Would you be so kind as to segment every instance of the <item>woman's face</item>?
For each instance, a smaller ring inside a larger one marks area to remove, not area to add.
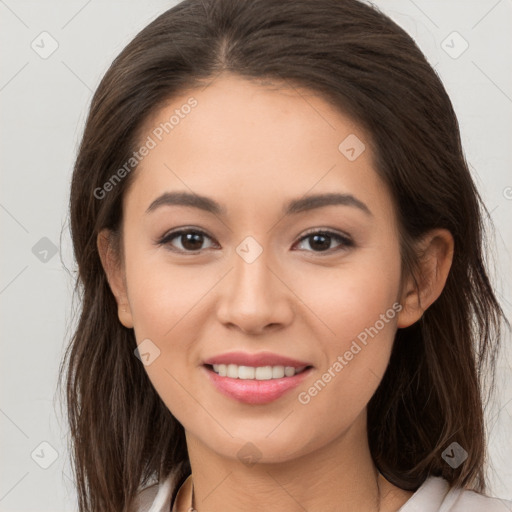
[[[390,194],[373,167],[371,151],[364,132],[317,95],[303,90],[269,88],[224,74],[204,89],[195,89],[175,99],[150,120],[141,141],[147,148],[124,200],[123,242],[127,303],[119,318],[126,326],[133,327],[151,382],[173,415],[180,421],[189,436],[223,457],[241,457],[249,443],[260,462],[289,460],[325,446],[356,425],[363,426],[366,406],[385,372],[399,319],[400,256],[397,226]],[[294,377],[282,376],[282,369],[252,370],[260,366],[289,366],[278,357],[292,359],[311,368]],[[232,366],[227,377],[216,376],[204,363],[222,355],[245,369]],[[270,354],[270,359],[235,359],[233,352],[249,355]],[[337,200],[305,200],[325,194],[337,194]],[[185,202],[173,201],[171,193],[192,195]],[[254,375],[264,379],[237,379],[228,375]],[[181,229],[186,234],[170,236]]]

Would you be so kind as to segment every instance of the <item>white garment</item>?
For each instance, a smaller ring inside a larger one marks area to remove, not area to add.
[[[472,491],[457,489],[449,490],[449,485],[447,481],[438,477],[429,477],[423,484],[397,512],[512,512],[512,501],[498,499],[484,496]],[[173,481],[171,476],[159,485],[154,485],[143,490],[139,496],[139,501],[134,512],[170,512],[170,504]],[[178,512],[187,512],[187,510],[181,510]]]

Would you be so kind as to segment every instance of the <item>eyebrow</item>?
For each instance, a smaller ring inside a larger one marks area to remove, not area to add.
[[[365,203],[350,194],[332,193],[325,193],[311,195],[289,201],[283,208],[282,212],[283,216],[287,216],[322,207],[334,205],[351,206],[359,209],[369,216],[374,216]],[[225,216],[227,212],[226,208],[222,206],[214,200],[208,197],[192,193],[184,192],[166,192],[154,200],[147,209],[145,213],[149,213],[160,207],[177,205],[197,208],[214,214],[220,216]]]

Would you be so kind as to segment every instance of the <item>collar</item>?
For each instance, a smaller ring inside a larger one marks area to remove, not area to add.
[[[171,512],[189,512],[192,508],[192,492],[193,488],[192,475],[189,475],[182,484],[179,489]]]

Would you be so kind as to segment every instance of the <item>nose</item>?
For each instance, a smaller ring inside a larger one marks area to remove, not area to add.
[[[294,313],[293,302],[294,295],[284,277],[279,275],[279,269],[267,259],[265,251],[256,260],[249,263],[235,253],[233,259],[234,267],[226,278],[224,284],[221,288],[217,304],[217,316],[220,322],[229,328],[237,328],[248,334],[262,334],[266,332],[284,328],[292,322]]]

